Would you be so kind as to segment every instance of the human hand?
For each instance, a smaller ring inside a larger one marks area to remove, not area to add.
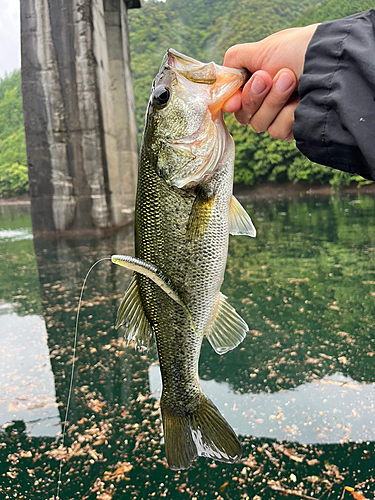
[[[278,139],[293,140],[292,128],[294,121],[294,111],[298,103],[298,96],[292,93],[297,89],[299,79],[303,71],[306,50],[318,24],[299,28],[294,28],[276,33],[258,42],[236,45],[227,50],[224,60],[224,66],[247,69],[253,74],[245,86],[227,101],[224,106],[224,112],[234,112],[237,119],[244,126],[250,123],[256,132],[268,131],[272,137]]]

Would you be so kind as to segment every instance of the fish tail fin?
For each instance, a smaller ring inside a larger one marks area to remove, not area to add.
[[[237,461],[241,456],[242,452],[241,445],[237,438],[236,434],[210,399],[202,393],[200,403],[197,409],[191,413],[180,415],[172,414],[161,405],[164,431],[165,447],[166,456],[169,467],[173,470],[187,469],[196,456],[202,456],[229,463]]]
[[[197,455],[197,448],[194,442],[191,432],[189,418],[185,416],[172,415],[162,407],[162,416],[164,433],[165,449],[166,458],[170,469],[175,470],[187,469]]]

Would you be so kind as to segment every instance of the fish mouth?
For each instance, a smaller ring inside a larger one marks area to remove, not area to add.
[[[205,84],[210,86],[211,98],[211,102],[209,106],[212,116],[215,116],[219,110],[221,110],[224,104],[247,80],[250,74],[247,70],[224,67],[213,62],[203,63],[190,57],[180,53],[170,47],[165,57],[165,65],[176,73],[195,83]]]

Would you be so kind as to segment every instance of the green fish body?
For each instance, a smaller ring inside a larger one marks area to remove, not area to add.
[[[207,336],[216,352],[222,354],[237,346],[245,337],[248,327],[220,292],[225,270],[229,233],[255,235],[255,230],[248,215],[232,195],[234,155],[234,143],[224,124],[221,106],[244,82],[247,75],[241,71],[221,67],[213,63],[204,64],[169,49],[153,84],[141,147],[135,217],[135,257],[113,256],[111,261],[134,270],[134,277],[119,309],[117,323],[126,326],[126,341],[134,340],[137,347],[148,347],[155,335],[163,384],[161,403],[167,461],[171,469],[187,469],[196,456],[204,456],[227,462],[235,462],[241,455],[241,447],[235,433],[200,387],[198,376],[198,363],[203,337]]]

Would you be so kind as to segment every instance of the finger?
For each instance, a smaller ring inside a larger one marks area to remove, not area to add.
[[[295,109],[299,101],[299,97],[292,97],[285,106],[284,106],[271,124],[268,129],[269,134],[275,139],[279,139],[288,141],[292,141],[294,138],[293,134],[294,114]]]
[[[245,43],[232,46],[227,51],[224,57],[223,66],[226,66],[241,69],[239,68],[244,68],[248,69],[251,73],[255,72],[259,67],[258,62],[257,43]]]
[[[242,107],[235,115],[237,119],[242,125],[246,126],[249,122],[251,118],[261,106],[266,96],[272,87],[272,78],[267,72],[260,70],[253,74],[249,81],[245,85],[242,91],[241,97],[242,101]]]
[[[241,109],[242,103],[241,96],[242,90],[240,89],[224,103],[223,107],[223,111],[227,113],[233,113],[238,111]]]
[[[253,116],[249,122],[256,132],[262,132],[267,131],[270,126],[287,102],[297,85],[297,80],[294,72],[287,68],[284,68],[278,72],[273,81],[272,89],[268,93],[259,109]]]

